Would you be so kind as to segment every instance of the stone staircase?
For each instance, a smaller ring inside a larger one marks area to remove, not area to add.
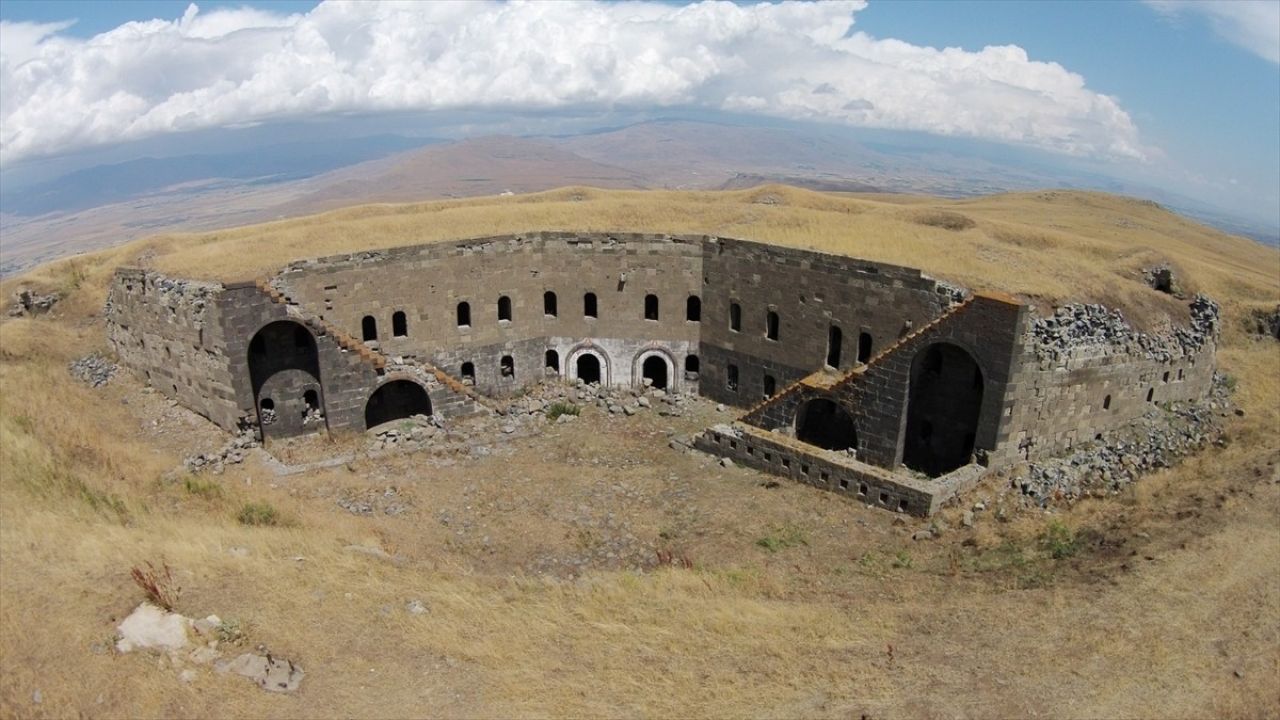
[[[385,356],[357,340],[332,324],[306,311],[298,304],[271,284],[268,279],[258,278],[254,284],[274,303],[285,306],[287,312],[291,317],[307,326],[318,336],[329,336],[338,344],[342,351],[356,354],[361,360],[369,364],[379,375],[384,374],[388,362]]]
[[[329,322],[307,311],[269,279],[259,278],[254,284],[275,303],[285,306],[290,316],[303,323],[319,336],[327,335],[333,338],[343,352],[355,353],[361,360],[370,364],[380,376],[388,371],[389,361],[386,355],[368,346]],[[416,359],[400,361],[398,366],[413,372],[433,377],[436,381],[473,405],[489,411],[497,410],[490,400],[456,378],[430,363]]]
[[[975,296],[970,295],[928,323],[899,338],[871,357],[866,363],[857,365],[843,373],[824,368],[790,384],[781,391],[757,403],[739,417],[739,422],[758,426],[768,410],[788,400],[793,395],[808,389],[831,393],[837,392],[861,378],[867,371],[908,343],[953,317],[973,303]]]

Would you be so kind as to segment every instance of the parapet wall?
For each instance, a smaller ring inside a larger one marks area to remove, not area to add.
[[[238,417],[233,375],[228,360],[226,339],[222,331],[220,298],[224,288],[218,284],[170,278],[158,273],[135,269],[118,270],[110,288],[105,313],[108,340],[120,362],[157,390],[225,428],[234,428]]]
[[[1119,314],[1098,306],[1070,306],[1059,309],[1053,317],[1038,319],[1027,328],[1016,366],[1015,387],[1007,406],[1009,438],[1001,447],[1002,460],[1034,460],[1054,456],[1072,448],[1075,444],[1092,441],[1100,434],[1137,420],[1154,404],[1193,401],[1207,396],[1213,383],[1219,323],[1218,307],[1203,296],[1191,303],[1192,321],[1190,328],[1178,328],[1160,336],[1135,332]]]

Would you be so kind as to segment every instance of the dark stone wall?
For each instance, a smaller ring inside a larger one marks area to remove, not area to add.
[[[870,334],[875,350],[891,344],[912,326],[919,327],[938,315],[949,305],[945,290],[917,270],[836,255],[723,238],[710,238],[703,246],[702,270],[703,288],[702,357],[707,358],[701,384],[703,394],[725,403],[748,408],[764,396],[764,375],[776,377],[778,389],[825,366],[829,329],[833,324],[841,328],[843,346],[838,370],[847,370],[857,363],[857,344],[860,333]],[[766,337],[766,320],[771,311],[779,318],[778,339]],[[736,302],[741,309],[741,327],[736,332],[730,328],[730,304]],[[739,380],[737,392],[728,388],[727,371],[730,363],[738,368]]]
[[[108,341],[120,363],[153,388],[225,428],[234,429],[238,416],[232,372],[227,361],[226,342],[221,326],[220,285],[170,278],[157,273],[135,269],[116,270],[106,303],[105,318]]]

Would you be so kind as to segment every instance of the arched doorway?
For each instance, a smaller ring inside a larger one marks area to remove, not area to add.
[[[259,426],[264,436],[286,437],[317,429],[324,424],[316,424],[325,415],[317,343],[310,330],[300,323],[288,320],[271,322],[258,330],[249,341],[247,360],[254,407],[258,410]]]
[[[399,419],[406,418],[416,415],[432,415],[432,408],[428,393],[420,384],[409,380],[393,380],[377,388],[366,403],[365,414],[366,429]]]
[[[648,379],[652,388],[665,390],[668,386],[668,364],[665,358],[658,355],[651,355],[642,361],[641,375],[642,379]]]
[[[814,398],[799,408],[796,418],[796,438],[802,442],[830,450],[844,450],[857,447],[857,435],[853,419],[839,404],[827,398]]]
[[[590,384],[600,384],[602,379],[601,365],[598,357],[592,353],[584,352],[579,355],[576,361],[576,377],[583,382]]]
[[[980,367],[968,351],[949,343],[935,343],[918,353],[912,365],[903,462],[906,466],[934,477],[944,474],[969,463],[974,448],[984,389],[984,380]]]

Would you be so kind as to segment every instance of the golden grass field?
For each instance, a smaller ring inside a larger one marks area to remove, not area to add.
[[[6,298],[20,285],[67,293],[52,315],[0,323],[0,717],[714,716],[727,717],[1280,717],[1280,343],[1244,332],[1244,314],[1280,303],[1280,253],[1132,200],[1092,193],[1046,192],[961,200],[824,194],[768,187],[724,193],[628,192],[570,188],[536,195],[359,208],[237,230],[158,237],[44,266],[0,286]],[[713,417],[608,419],[584,415],[589,435],[551,426],[545,436],[513,440],[491,456],[437,465],[411,455],[279,478],[253,460],[190,488],[179,470],[183,455],[221,445],[217,430],[121,375],[104,389],[91,390],[68,376],[67,362],[106,345],[100,313],[111,271],[138,262],[172,274],[227,279],[258,277],[295,258],[537,228],[708,233],[810,247],[912,266],[973,288],[1010,291],[1038,304],[1083,300],[1116,304],[1144,328],[1183,312],[1181,304],[1145,287],[1137,271],[1158,261],[1174,264],[1184,283],[1221,301],[1226,319],[1219,360],[1246,415],[1229,420],[1229,444],[1145,479],[1119,496],[1044,513],[1021,508],[992,484],[973,493],[1009,510],[1005,522],[983,512],[973,530],[958,528],[959,507],[941,514],[951,528],[937,541],[915,543],[893,517],[802,486],[761,489],[759,475],[666,450],[665,432],[695,430]],[[242,679],[203,672],[189,685],[153,657],[98,652],[141,597],[128,570],[146,560],[169,562],[182,580],[181,612],[241,620],[251,642],[298,661],[308,673],[295,696],[267,695]],[[694,560],[694,568],[635,571],[599,562],[574,577],[536,575],[523,570],[537,553],[568,553],[596,541],[564,518],[581,506],[614,513],[626,532],[668,543]],[[414,501],[405,516],[354,517],[334,505],[340,492],[400,486]],[[1069,527],[1080,547],[1070,558],[1050,559],[1040,542],[1051,520]],[[270,502],[285,518],[279,527],[242,527],[235,513],[247,501]],[[443,508],[484,528],[488,543],[436,519]],[[396,564],[343,550],[350,544],[377,546],[403,559]],[[769,553],[756,541],[779,532],[796,541]],[[410,597],[431,607],[423,616],[403,611]]]

